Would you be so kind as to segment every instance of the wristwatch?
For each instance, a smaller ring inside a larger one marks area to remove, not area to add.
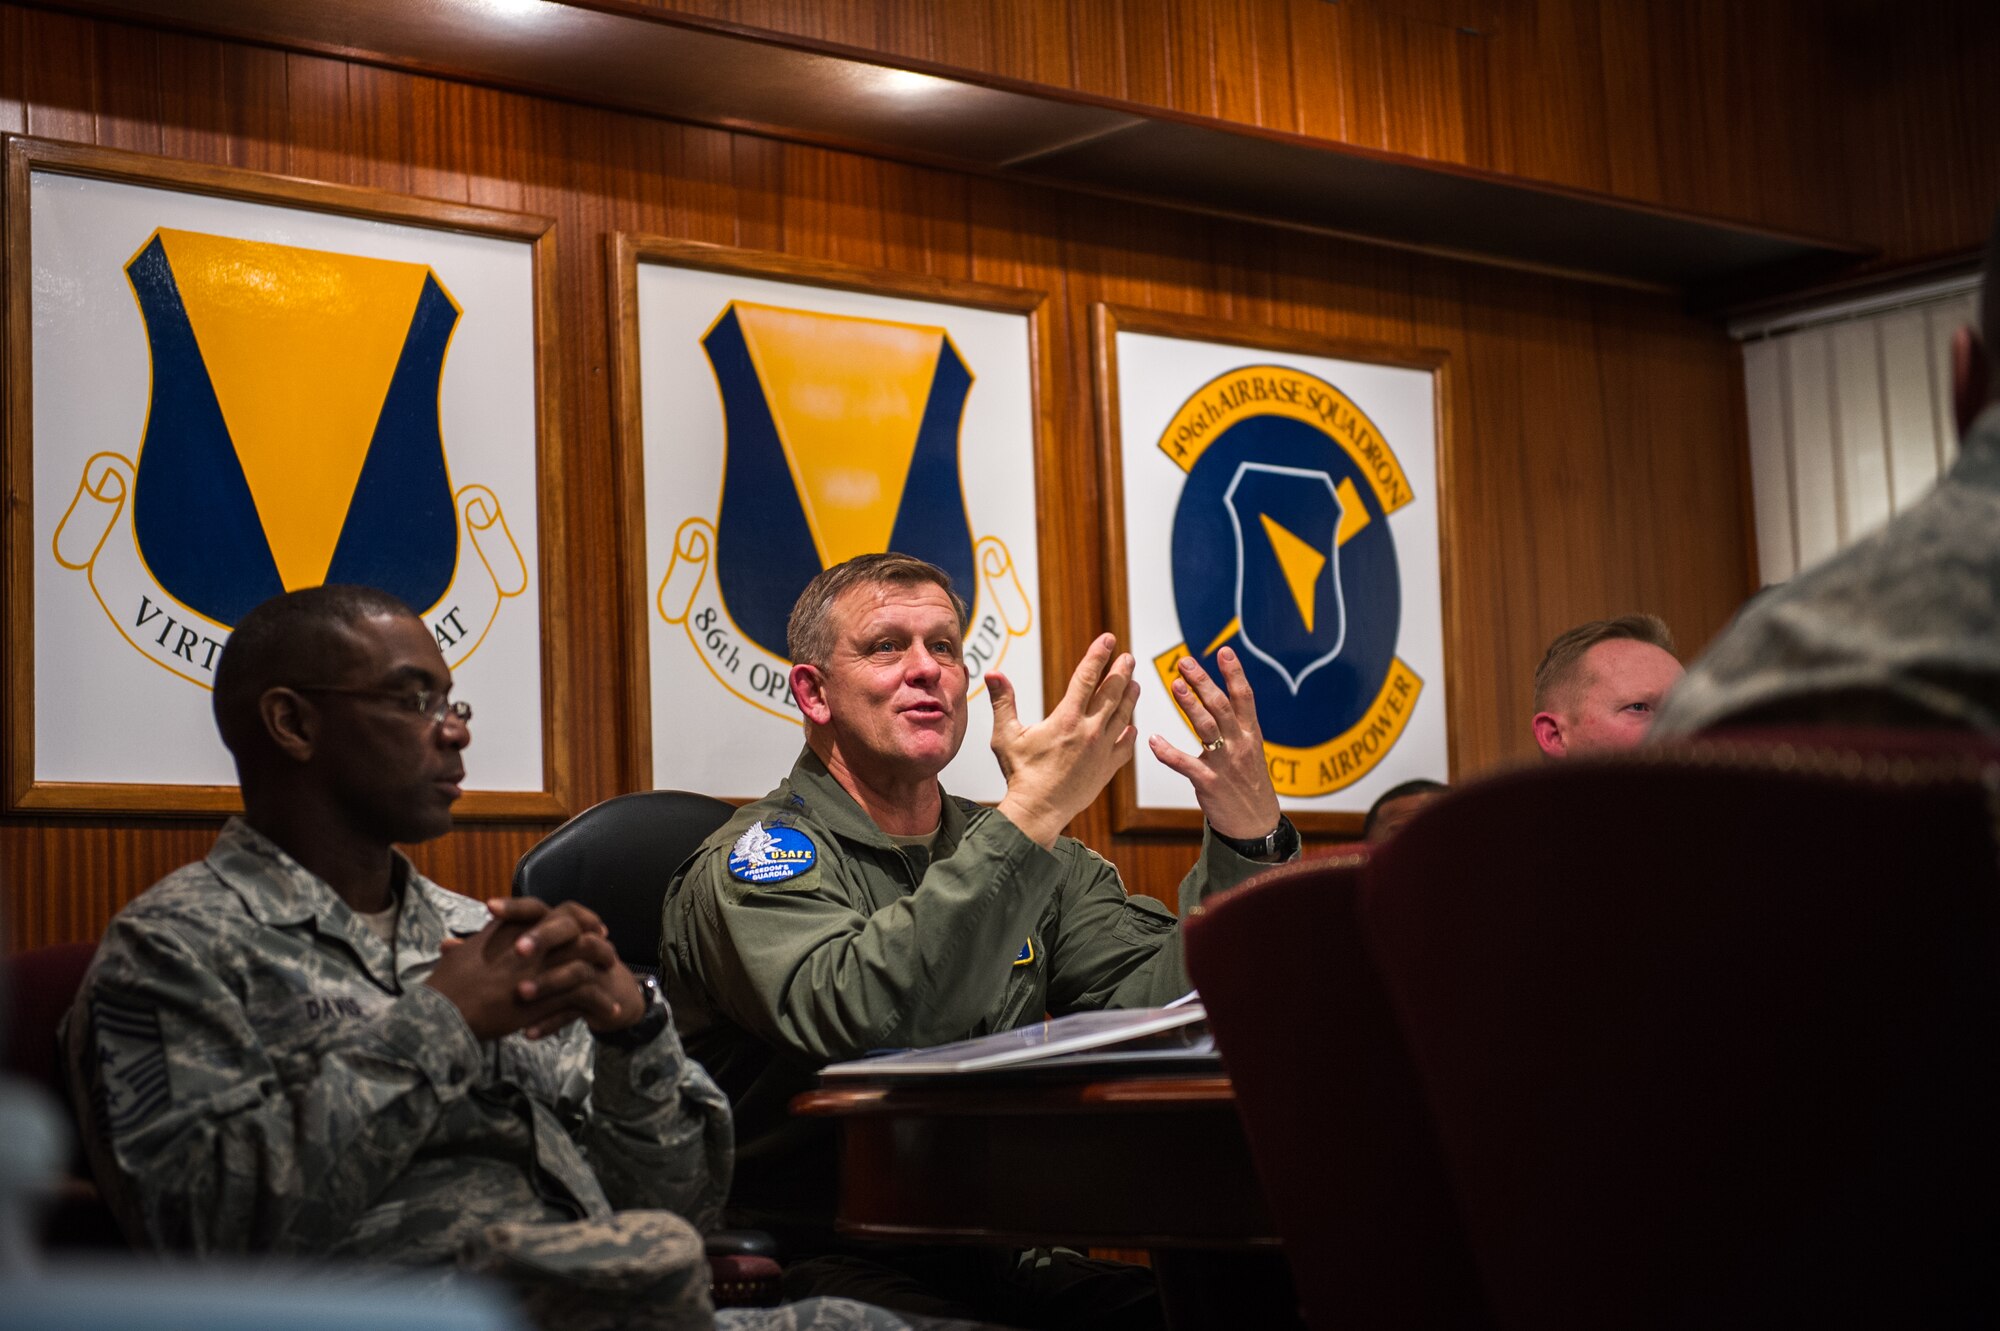
[[[596,1038],[600,1042],[620,1051],[632,1052],[652,1042],[661,1032],[670,1018],[670,1011],[657,977],[650,972],[635,970],[634,974],[643,995],[643,1013],[635,1023],[619,1029],[599,1033]]]
[[[1210,827],[1217,841],[1244,858],[1275,863],[1288,859],[1301,845],[1299,834],[1289,818],[1281,815],[1279,824],[1263,837],[1245,840],[1226,836]]]

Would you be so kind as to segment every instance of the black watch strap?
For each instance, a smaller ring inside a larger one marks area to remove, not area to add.
[[[1239,855],[1252,860],[1280,860],[1288,858],[1301,844],[1299,834],[1289,818],[1281,815],[1278,825],[1264,837],[1245,840],[1229,837],[1217,832],[1213,833],[1217,840]]]
[[[635,971],[635,978],[638,982],[643,996],[644,1010],[640,1018],[630,1026],[597,1034],[597,1040],[610,1047],[625,1052],[632,1052],[652,1042],[664,1028],[670,1017],[670,1012],[656,976],[646,971]]]

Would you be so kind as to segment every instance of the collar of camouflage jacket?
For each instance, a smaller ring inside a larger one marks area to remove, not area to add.
[[[205,861],[220,881],[238,896],[247,911],[261,923],[276,929],[310,924],[316,932],[342,940],[376,981],[392,991],[398,974],[435,963],[446,933],[462,936],[483,928],[485,912],[475,903],[446,892],[422,876],[401,852],[392,850],[394,879],[404,885],[394,955],[330,886],[238,816],[227,822]]]

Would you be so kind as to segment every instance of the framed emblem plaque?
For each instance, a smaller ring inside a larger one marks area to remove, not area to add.
[[[13,136],[7,140],[7,492],[25,498],[6,512],[8,794],[13,809],[216,813],[239,807],[233,763],[217,736],[210,705],[215,665],[239,617],[275,593],[337,581],[393,592],[424,619],[480,720],[461,816],[549,818],[566,813],[558,695],[547,658],[564,640],[558,582],[542,576],[560,544],[556,426],[546,362],[554,347],[551,219]]]
[[[1447,355],[1439,351],[1335,341],[1248,325],[1099,305],[1094,317],[1099,426],[1106,478],[1107,588],[1114,627],[1138,658],[1145,689],[1135,720],[1141,734],[1161,733],[1188,750],[1196,741],[1167,688],[1183,654],[1218,676],[1217,653],[1230,646],[1255,691],[1267,758],[1283,808],[1303,829],[1352,835],[1375,796],[1406,779],[1448,780],[1445,512]],[[1199,827],[1199,811],[1186,781],[1158,763],[1123,768],[1114,783],[1114,814],[1119,830]]]
[[[620,236],[614,241],[613,272],[628,601],[636,624],[629,645],[638,783],[743,799],[763,794],[787,773],[804,739],[801,719],[789,691],[786,623],[797,596],[818,572],[854,555],[895,549],[943,567],[972,614],[965,639],[971,691],[967,740],[942,779],[952,793],[992,801],[1005,787],[988,747],[991,718],[981,675],[1003,670],[1016,688],[1023,716],[1040,714],[1044,687],[1036,494],[1038,450],[1045,433],[1036,402],[1047,298],[1036,292],[660,238]]]

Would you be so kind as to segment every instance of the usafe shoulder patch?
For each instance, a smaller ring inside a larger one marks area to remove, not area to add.
[[[773,886],[791,881],[809,872],[817,863],[818,851],[811,838],[795,827],[781,826],[766,827],[761,821],[752,824],[733,845],[728,862],[731,878],[755,886]]]

